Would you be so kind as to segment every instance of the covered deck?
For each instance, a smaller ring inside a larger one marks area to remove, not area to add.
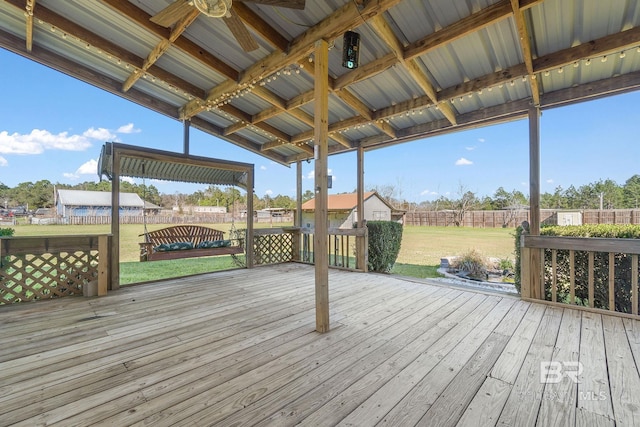
[[[330,270],[331,332],[323,334],[315,332],[314,266],[289,263],[280,265],[229,271],[127,287],[98,298],[65,298],[5,307],[0,313],[3,343],[0,353],[0,425],[13,425],[232,425],[453,425],[629,426],[640,424],[640,375],[640,321],[520,300],[510,296],[465,290],[391,276]],[[542,362],[550,362],[548,375],[541,377]]]

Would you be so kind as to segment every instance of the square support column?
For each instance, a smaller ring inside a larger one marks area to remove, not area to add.
[[[540,111],[539,107],[533,106],[529,108],[529,147],[530,181],[530,206],[529,210],[530,216],[530,234],[536,236],[540,235],[540,129]],[[522,286],[522,292],[523,296],[537,299],[543,298],[542,270],[542,249],[531,249],[522,251],[522,256],[528,256],[528,267],[525,275],[521,275],[523,281],[527,281]]]
[[[329,90],[328,81],[328,43],[324,40],[319,40],[315,46],[315,77],[314,100],[315,104],[314,115],[314,127],[315,211],[314,249],[315,269],[316,323],[316,330],[321,333],[328,332],[330,328],[329,309],[328,262],[328,181],[327,173],[328,161],[328,94]]]

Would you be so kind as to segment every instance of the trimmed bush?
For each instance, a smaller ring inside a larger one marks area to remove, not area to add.
[[[11,228],[0,228],[0,236],[13,236],[15,230]]]
[[[542,227],[540,235],[547,236],[583,237],[604,238],[625,238],[640,239],[640,225],[623,225],[601,224],[599,225],[567,226],[556,226]],[[631,313],[631,256],[627,254],[615,253],[614,257],[615,273],[615,310],[619,312]],[[608,280],[609,258],[607,253],[595,252],[594,257],[594,306],[598,308],[609,309]],[[588,253],[584,251],[575,251],[575,304],[588,306]],[[569,250],[557,250],[557,301],[562,302],[569,302],[570,288]],[[544,250],[545,295],[545,299],[551,300],[551,250]],[[519,242],[522,231],[520,226],[516,232],[516,271],[517,289],[520,290],[520,259]]]
[[[391,221],[367,221],[368,235],[368,270],[370,271],[387,273],[391,271],[397,259],[400,250],[403,228],[401,224]]]
[[[514,236],[515,238],[515,248],[514,252],[515,256],[514,277],[514,285],[516,289],[519,294],[521,293],[521,251],[520,244],[521,236],[524,230],[521,225],[516,228]]]

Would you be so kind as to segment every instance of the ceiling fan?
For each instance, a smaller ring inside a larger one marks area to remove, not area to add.
[[[165,27],[169,27],[188,15],[196,8],[201,13],[212,18],[222,18],[229,29],[244,51],[249,52],[255,50],[259,47],[257,43],[250,34],[244,23],[232,7],[232,0],[177,0],[150,18],[152,22]],[[305,0],[234,0],[243,2],[261,4],[294,9],[304,9],[305,5]]]

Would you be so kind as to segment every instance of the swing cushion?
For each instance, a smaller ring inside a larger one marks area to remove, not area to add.
[[[191,242],[174,242],[176,243],[165,244],[161,244],[153,248],[157,252],[175,251],[182,250],[189,250],[194,248],[193,243]]]
[[[198,244],[197,248],[202,249],[211,248],[230,247],[231,245],[231,240],[216,240],[214,241],[204,241]]]

